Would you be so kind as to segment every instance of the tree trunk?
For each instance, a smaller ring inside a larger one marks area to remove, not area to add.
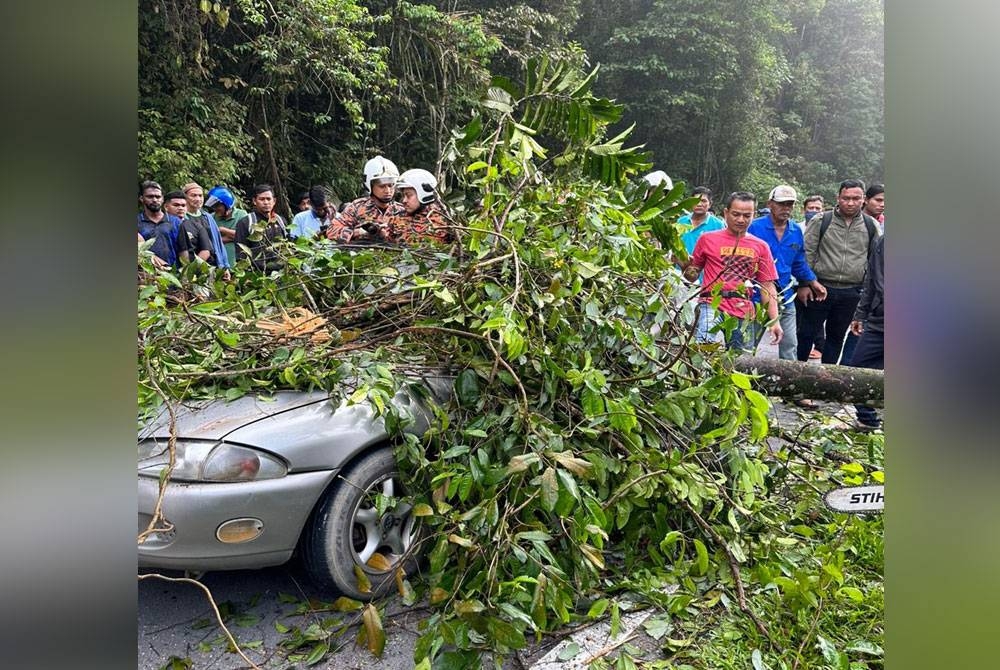
[[[834,365],[817,365],[801,362],[741,355],[734,362],[734,368],[743,373],[760,375],[756,382],[764,394],[791,399],[805,398],[838,402],[864,404],[875,407],[884,407],[884,373],[880,370]]]

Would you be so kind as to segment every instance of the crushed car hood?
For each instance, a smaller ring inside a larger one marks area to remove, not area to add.
[[[269,417],[321,403],[330,401],[330,395],[322,391],[307,392],[281,391],[265,398],[255,395],[247,395],[232,401],[217,399],[196,402],[175,407],[177,435],[193,439],[220,440],[239,428]],[[170,438],[170,415],[165,409],[139,433],[139,439],[154,438]]]

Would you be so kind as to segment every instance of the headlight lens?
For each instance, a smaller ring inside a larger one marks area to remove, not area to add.
[[[280,459],[255,449],[230,444],[207,441],[187,441],[177,440],[175,448],[175,466],[170,476],[171,480],[184,481],[224,482],[249,481],[284,477],[287,473],[287,466]],[[158,478],[169,463],[169,454],[166,440],[144,440],[138,444],[138,464],[139,474]]]

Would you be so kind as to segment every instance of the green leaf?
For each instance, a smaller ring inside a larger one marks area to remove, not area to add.
[[[579,488],[572,474],[564,470],[558,468],[557,473],[558,477],[564,488],[572,498],[578,501],[581,499]]]
[[[870,642],[862,640],[859,640],[846,647],[845,651],[855,653],[860,653],[880,657],[884,655],[883,649],[879,646]]]
[[[539,530],[534,530],[532,531],[525,531],[517,533],[514,536],[515,541],[549,542],[553,537],[545,531]]]
[[[737,387],[746,390],[751,390],[750,378],[746,374],[738,372],[732,372],[729,377]]]
[[[232,401],[241,397],[247,393],[246,389],[236,387],[228,389],[225,393],[224,396],[227,401]]]
[[[441,459],[452,459],[469,453],[471,448],[467,445],[457,445],[441,453]]]
[[[347,612],[360,610],[364,607],[364,603],[354,599],[343,596],[339,596],[334,602],[331,607],[332,611],[343,612]]]
[[[478,376],[474,370],[468,368],[459,373],[455,381],[455,392],[460,404],[465,407],[473,407],[478,400],[480,394]]]
[[[604,271],[604,268],[585,261],[580,261],[576,264],[575,269],[576,273],[586,279],[592,278]]]
[[[551,511],[555,508],[556,503],[558,500],[559,489],[555,470],[551,466],[546,468],[541,477],[541,498],[543,506],[546,510]]]
[[[466,548],[470,548],[474,547],[474,542],[466,538],[459,536],[455,534],[450,534],[448,537],[448,541],[452,543],[460,546]]]
[[[601,598],[593,603],[589,609],[587,615],[588,618],[596,619],[602,616],[605,612],[610,604],[610,600],[606,598]]]
[[[825,660],[836,668],[840,666],[840,654],[836,649],[835,645],[821,635],[817,635],[817,645],[824,659]]]
[[[673,630],[673,624],[669,615],[661,615],[651,617],[642,624],[644,629],[653,639],[658,640]]]
[[[483,603],[477,600],[463,600],[455,602],[454,607],[455,612],[461,615],[477,614],[482,612],[486,609]]]
[[[316,665],[318,663],[326,656],[330,649],[329,643],[324,641],[314,646],[304,660],[305,665],[308,666]]]
[[[528,453],[526,454],[520,454],[512,457],[508,463],[507,472],[509,474],[526,471],[530,466],[540,461],[539,455],[535,453]]]
[[[696,554],[696,561],[693,570],[694,574],[703,575],[707,573],[709,558],[707,549],[703,542],[698,539],[694,539],[693,542]]]
[[[590,462],[579,458],[575,457],[571,451],[564,451],[553,454],[553,457],[559,465],[565,468],[571,472],[582,477],[586,477],[593,466]]]
[[[580,652],[580,645],[574,641],[569,641],[556,657],[560,661],[567,661],[576,657]]]
[[[592,418],[600,416],[605,413],[605,404],[604,399],[601,393],[588,387],[584,387],[581,392],[581,401],[582,407],[586,416]]]
[[[232,333],[217,331],[216,335],[223,345],[230,347],[235,347],[239,343],[240,339],[239,333]]]
[[[836,593],[839,596],[843,596],[857,603],[863,602],[864,598],[863,593],[858,589],[853,587],[843,587],[838,589]]]
[[[488,619],[487,628],[491,637],[496,641],[510,649],[521,649],[526,647],[526,642],[523,632],[511,624],[500,619],[492,617]]]

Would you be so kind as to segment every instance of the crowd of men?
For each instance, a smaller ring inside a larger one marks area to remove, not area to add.
[[[700,286],[695,319],[695,338],[700,342],[712,342],[721,337],[728,348],[754,352],[762,334],[759,328],[762,321],[782,359],[805,361],[819,356],[821,363],[880,369],[884,367],[884,186],[878,183],[867,188],[861,180],[847,179],[840,183],[834,207],[825,210],[822,196],[812,195],[803,201],[804,221],[802,225],[790,218],[799,196],[790,185],[777,185],[771,190],[765,208],[757,211],[755,195],[745,191],[732,192],[724,199],[721,219],[712,215],[711,191],[704,187],[693,188],[692,195],[701,198],[690,214],[678,220],[686,228],[681,236],[689,257],[676,260],[686,280]],[[860,405],[856,406],[858,429],[876,429],[882,424],[874,409]],[[802,407],[815,408],[815,404],[807,399],[798,402]],[[662,179],[647,179],[653,186]]]
[[[202,186],[195,182],[186,183],[180,190],[164,193],[160,183],[145,180],[140,186],[141,210],[138,214],[138,244],[150,241],[154,264],[159,268],[178,267],[197,258],[220,271],[226,280],[237,262],[245,258],[254,270],[268,272],[282,268],[284,261],[275,242],[303,238],[330,241],[343,244],[365,242],[396,244],[449,243],[455,238],[445,207],[439,198],[437,180],[429,171],[417,168],[400,173],[394,162],[377,155],[363,167],[363,184],[366,194],[339,209],[323,187],[315,186],[297,199],[298,211],[289,223],[277,213],[274,187],[265,183],[255,185],[251,192],[251,208],[249,212],[236,206],[236,197],[229,188],[219,185],[209,190],[207,199]]]
[[[678,221],[686,258],[673,258],[686,280],[700,286],[694,324],[696,341],[706,343],[722,339],[726,347],[753,352],[766,329],[781,359],[805,361],[821,357],[821,363],[883,368],[884,311],[884,186],[849,178],[840,184],[835,205],[827,210],[819,194],[804,199],[802,225],[791,218],[799,196],[792,186],[781,184],[771,189],[765,207],[758,211],[756,195],[745,191],[732,192],[722,201],[722,218],[713,213],[712,192],[702,185],[691,190],[698,203]],[[194,181],[166,194],[155,180],[141,183],[137,238],[140,245],[152,240],[150,250],[157,268],[176,267],[199,259],[229,278],[231,268],[244,258],[255,271],[270,272],[284,266],[276,241],[304,238],[335,243],[449,244],[456,236],[438,192],[438,182],[429,171],[417,168],[400,172],[392,161],[377,155],[363,166],[364,195],[339,209],[322,187],[315,186],[297,198],[298,211],[289,224],[276,212],[274,187],[261,183],[252,188],[250,212],[237,207],[233,191],[217,185],[207,193]],[[873,408],[857,406],[859,428],[878,428],[882,423]],[[673,189],[672,180],[661,170],[644,176],[649,188]],[[800,406],[815,407],[810,400],[801,400]]]

